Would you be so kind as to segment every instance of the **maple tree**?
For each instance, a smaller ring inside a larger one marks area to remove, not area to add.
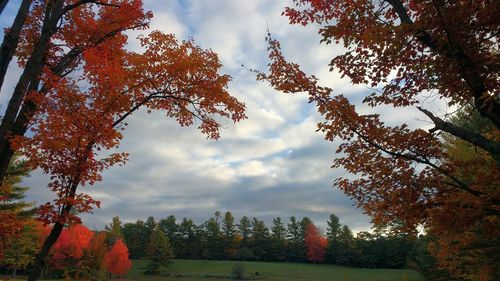
[[[307,250],[307,257],[308,261],[316,263],[324,261],[326,251],[327,243],[327,239],[320,233],[318,228],[311,222],[306,228],[305,239],[304,239]]]
[[[355,83],[377,88],[375,92],[364,96],[363,103],[371,107],[387,105],[399,108],[415,107],[434,124],[431,130],[413,129],[407,125],[387,126],[378,114],[360,114],[355,105],[344,95],[334,93],[333,89],[321,86],[317,78],[304,73],[298,64],[288,62],[283,55],[278,41],[268,36],[270,64],[270,74],[257,72],[257,79],[267,81],[276,89],[286,93],[308,92],[311,102],[316,104],[319,112],[326,119],[317,126],[328,141],[341,140],[333,166],[357,175],[357,179],[337,178],[333,183],[354,199],[376,223],[411,233],[420,225],[433,232],[440,241],[447,245],[454,244],[455,248],[480,247],[480,243],[471,243],[479,238],[490,247],[500,232],[497,222],[500,209],[499,185],[500,145],[499,139],[500,117],[498,51],[498,1],[434,1],[394,0],[378,1],[314,0],[294,0],[295,7],[287,7],[283,13],[290,19],[291,24],[319,24],[323,43],[329,44],[342,42],[346,52],[331,59],[330,66]],[[457,125],[435,114],[421,102],[422,95],[430,93],[455,107],[469,106],[493,125],[489,132],[475,132],[463,126]],[[483,152],[486,161],[480,170],[474,168],[473,162],[455,161],[443,147],[441,134],[451,135]],[[465,274],[490,278],[499,270],[492,256],[468,271],[456,272],[461,276]],[[460,255],[444,246],[441,257],[452,255],[460,260]],[[474,172],[474,177],[465,177],[463,171]],[[458,239],[459,232],[469,234]],[[450,263],[442,259],[442,267]]]
[[[41,169],[52,177],[48,187],[58,196],[52,203],[47,203],[40,208],[41,219],[46,223],[55,223],[40,252],[29,280],[36,280],[42,269],[44,260],[66,223],[79,222],[78,214],[89,211],[100,203],[84,193],[77,193],[78,187],[91,185],[102,179],[100,173],[114,164],[123,164],[127,157],[127,153],[116,153],[99,158],[97,152],[116,148],[121,140],[126,118],[143,106],[151,110],[163,110],[167,117],[173,118],[182,126],[192,125],[198,120],[198,128],[210,138],[218,139],[220,126],[215,117],[220,116],[229,118],[235,122],[245,118],[244,105],[229,94],[226,88],[231,76],[218,73],[221,65],[217,56],[212,50],[203,50],[191,40],[180,42],[174,36],[155,31],[139,39],[144,51],[140,53],[126,50],[127,38],[125,31],[135,29],[146,29],[152,13],[143,11],[141,0],[66,0],[44,1],[22,1],[12,28],[7,31],[2,44],[0,59],[0,82],[5,76],[6,67],[15,54],[23,71],[13,92],[0,126],[0,182],[4,179],[6,167],[16,149],[28,157],[31,167]],[[31,134],[25,138],[27,129],[31,127]]]
[[[69,276],[79,276],[82,269],[82,260],[89,246],[94,233],[84,226],[80,224],[75,224],[67,229],[63,230],[59,238],[52,248],[48,262],[51,268],[58,270],[64,269]]]
[[[121,239],[118,239],[109,251],[105,254],[103,262],[104,266],[109,273],[117,275],[124,275],[131,269],[132,263],[129,258],[128,249],[125,245]]]

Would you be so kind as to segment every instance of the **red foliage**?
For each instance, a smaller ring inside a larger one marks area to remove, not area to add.
[[[64,229],[61,235],[51,251],[50,263],[53,267],[58,269],[63,268],[69,266],[74,266],[83,256],[85,252],[89,245],[94,233],[84,226],[80,224],[76,224],[67,229]]]
[[[109,272],[113,274],[119,275],[123,275],[127,273],[131,268],[132,264],[129,258],[128,248],[126,246],[121,240],[117,240],[117,241],[109,251],[105,254],[104,261],[104,266],[107,270]]]
[[[305,236],[305,242],[307,249],[307,259],[311,262],[320,262],[324,260],[326,251],[327,243],[327,239],[320,234],[319,229],[312,223],[307,226]]]

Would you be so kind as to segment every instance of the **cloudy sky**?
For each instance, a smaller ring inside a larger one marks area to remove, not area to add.
[[[353,202],[340,191],[332,187],[332,180],[338,176],[346,176],[343,171],[330,168],[336,145],[323,140],[322,134],[314,131],[320,118],[313,105],[308,104],[306,95],[286,95],[275,92],[265,83],[258,82],[248,68],[266,69],[267,60],[265,37],[267,29],[282,42],[283,51],[290,60],[300,63],[305,71],[320,78],[323,85],[327,85],[355,100],[359,100],[361,94],[371,92],[367,87],[351,85],[349,81],[341,79],[339,73],[328,72],[328,61],[336,54],[342,51],[342,47],[319,45],[320,38],[314,27],[290,26],[281,13],[289,1],[267,0],[236,1],[232,0],[145,0],[145,6],[155,14],[150,28],[174,34],[180,39],[193,38],[202,47],[212,49],[218,53],[224,66],[222,71],[231,75],[230,92],[246,104],[248,119],[235,125],[227,120],[218,141],[209,140],[194,128],[181,128],[160,113],[147,114],[140,112],[131,117],[120,150],[130,153],[129,162],[123,167],[113,167],[104,173],[104,181],[84,190],[103,202],[101,209],[83,217],[85,224],[95,228],[101,228],[117,215],[126,223],[152,215],[157,219],[173,214],[178,218],[189,217],[200,223],[212,216],[215,211],[231,211],[238,220],[243,215],[259,217],[269,223],[273,217],[280,216],[287,221],[290,216],[302,217],[307,216],[324,228],[330,214],[335,214],[355,231],[370,229],[370,219],[353,206]],[[41,203],[52,200],[52,195],[46,187],[47,177],[35,171],[31,177],[25,180],[25,185],[30,187],[29,198]],[[403,118],[417,126],[424,125],[417,113],[382,110],[387,121]],[[1,110],[4,110],[18,73],[14,64],[1,93]],[[11,24],[17,1],[11,1],[0,21],[2,27]],[[130,33],[130,49],[137,48],[136,33]]]

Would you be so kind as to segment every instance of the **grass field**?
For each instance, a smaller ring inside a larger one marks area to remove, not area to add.
[[[282,263],[250,262],[242,262],[245,269],[245,277],[249,279],[253,279],[269,281],[400,281],[404,280],[413,281],[426,281],[418,272],[411,270],[371,269],[364,269],[325,265]],[[206,261],[184,260],[175,260],[167,270],[162,270],[161,275],[149,276],[142,275],[142,270],[148,261],[142,260],[134,260],[132,269],[126,277],[126,279],[112,279],[116,281],[120,280],[135,281],[205,281],[228,280],[231,274],[232,265],[239,262],[225,261]],[[19,281],[27,279],[9,279],[9,281]]]
[[[245,270],[245,276],[252,279],[256,277],[258,280],[279,281],[401,281],[405,275],[409,281],[426,281],[418,272],[410,270],[370,269],[364,269],[324,265],[284,263],[248,262],[243,262]],[[144,276],[141,272],[141,268],[145,267],[146,261],[138,260],[134,260],[134,265],[132,271],[127,275],[128,280],[169,281],[173,280],[184,281],[208,281],[226,279],[230,277],[232,265],[239,262],[225,261],[205,261],[183,260],[175,260],[169,268],[161,272],[160,276]]]

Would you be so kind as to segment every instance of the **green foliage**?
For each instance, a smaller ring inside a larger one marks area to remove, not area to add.
[[[174,253],[178,258],[187,259],[266,261],[306,262],[306,249],[302,231],[302,227],[310,223],[311,219],[305,218],[298,221],[295,217],[291,217],[287,227],[281,218],[274,218],[272,225],[269,229],[263,221],[255,218],[242,217],[238,225],[234,224],[235,219],[229,211],[223,215],[217,214],[202,224],[197,225],[190,219],[184,218],[179,223],[173,215],[160,220],[158,224],[162,232],[168,237]],[[391,234],[362,232],[355,238],[348,226],[341,225],[337,216],[331,215],[327,230],[328,240],[327,263],[370,268],[403,268],[406,264],[407,254],[413,245],[410,238]],[[125,224],[123,228],[123,234],[132,258],[143,258],[147,256],[144,252],[149,242],[145,242],[148,231],[143,221],[138,221],[134,224]]]
[[[150,261],[146,267],[144,272],[147,274],[158,274],[161,267],[167,267],[171,260],[175,257],[170,244],[168,238],[158,225],[156,226],[151,234],[146,256]]]
[[[9,164],[6,175],[3,182],[3,188],[0,188],[0,205],[0,212],[7,212],[11,211],[22,217],[30,217],[34,211],[29,209],[34,206],[34,202],[28,202],[24,201],[25,193],[28,188],[19,186],[19,185],[24,177],[29,177],[30,170],[27,166],[27,161],[20,159],[16,154]]]
[[[15,272],[20,269],[26,269],[33,262],[35,257],[38,252],[39,248],[39,244],[40,234],[34,222],[32,222],[24,225],[19,236],[15,239],[14,239],[9,243],[9,247],[5,250],[3,260],[2,262],[9,267],[13,269],[15,279]]]
[[[142,258],[145,254],[145,249],[147,248],[149,241],[149,236],[150,234],[146,226],[142,220],[139,220],[135,223],[125,223],[122,230],[125,242],[129,250],[129,255],[130,253],[131,258]]]
[[[122,239],[123,239],[122,231],[121,222],[118,216],[114,216],[116,217],[113,217],[112,222],[110,225],[105,227],[106,231],[106,242],[109,246],[114,245],[117,240]]]

